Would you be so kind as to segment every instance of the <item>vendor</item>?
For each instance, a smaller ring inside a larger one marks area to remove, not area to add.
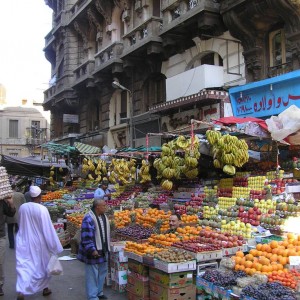
[[[175,233],[178,227],[180,226],[181,222],[181,216],[178,214],[172,213],[174,214],[170,215],[169,219],[169,223],[170,229],[165,233]]]
[[[102,182],[96,190],[94,194],[94,199],[98,199],[109,200],[111,196],[110,190],[108,188],[108,182],[106,181],[102,181]]]

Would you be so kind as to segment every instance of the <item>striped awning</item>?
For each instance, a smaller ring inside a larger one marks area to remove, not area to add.
[[[93,146],[86,144],[78,142],[75,142],[74,145],[78,151],[82,153],[83,154],[101,154],[102,152],[102,151],[99,147]]]

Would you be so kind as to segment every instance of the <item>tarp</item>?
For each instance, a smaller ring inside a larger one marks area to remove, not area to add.
[[[75,147],[65,144],[59,144],[51,142],[47,142],[49,143],[42,144],[41,147],[47,149],[52,152],[58,154],[66,154],[71,152],[75,152],[77,151]]]
[[[98,154],[102,153],[102,152],[101,148],[78,142],[75,142],[74,145],[75,147],[80,153],[85,154]]]
[[[61,167],[66,170],[68,169],[67,165],[63,162],[58,163],[54,163],[47,161],[43,160],[39,157],[17,157],[13,156],[1,155],[1,165],[5,167],[8,173],[12,175],[30,176],[34,177],[39,176],[49,176],[49,168],[53,165],[56,169]]]
[[[222,124],[226,125],[233,124],[242,124],[247,122],[251,122],[259,124],[263,129],[268,130],[267,124],[266,124],[265,120],[257,118],[251,117],[240,118],[236,117],[224,117],[214,121],[217,124]]]

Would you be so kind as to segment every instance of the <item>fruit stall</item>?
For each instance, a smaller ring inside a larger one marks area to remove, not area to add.
[[[298,163],[300,167],[299,149],[274,142],[267,133],[260,130],[257,136],[247,135],[245,129],[222,128],[211,128],[203,134],[178,135],[163,144],[159,153],[147,151],[136,157],[130,153],[123,157],[111,155],[108,159],[95,155],[86,155],[82,160],[82,177],[73,182],[73,186],[43,195],[43,203],[48,209],[54,223],[64,223],[64,229],[72,238],[80,228],[83,216],[91,207],[94,191],[102,180],[108,180],[112,196],[107,202],[112,234],[111,253],[106,284],[121,293],[127,293],[129,299],[187,300],[192,299],[297,299],[300,280],[300,267],[298,258],[300,254],[300,208],[298,204],[300,190]],[[169,218],[172,213],[180,214],[181,224],[175,231],[169,231]],[[155,186],[153,175],[160,183]]]

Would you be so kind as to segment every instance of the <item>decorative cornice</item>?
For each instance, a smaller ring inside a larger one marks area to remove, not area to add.
[[[112,7],[111,0],[107,1],[103,1],[97,0],[95,3],[96,8],[101,15],[103,16],[106,21],[107,25],[111,24],[112,22]]]
[[[103,32],[103,29],[101,25],[98,21],[96,17],[90,7],[87,11],[87,14],[90,24],[94,24],[97,30],[97,32]]]
[[[128,10],[130,8],[130,4],[128,2],[130,1],[126,0],[114,0],[114,4],[120,8],[120,9],[124,10]]]
[[[83,47],[86,51],[88,48],[88,40],[86,34],[84,34],[84,33],[81,29],[79,24],[76,20],[74,23],[74,28],[77,33],[82,37],[83,41]]]

